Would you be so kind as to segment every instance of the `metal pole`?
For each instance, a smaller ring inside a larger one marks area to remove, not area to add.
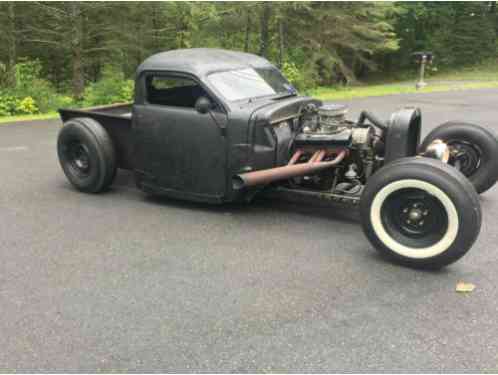
[[[416,89],[418,90],[426,86],[427,84],[424,80],[425,67],[427,59],[426,55],[423,55],[421,59],[420,73],[419,80],[416,84]]]

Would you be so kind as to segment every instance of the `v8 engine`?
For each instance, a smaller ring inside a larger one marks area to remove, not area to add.
[[[297,135],[295,140],[296,146],[308,146],[331,147],[336,146],[366,148],[371,147],[373,143],[375,132],[372,126],[355,123],[346,119],[348,109],[345,105],[335,104],[326,104],[317,108],[314,104],[310,104],[305,110],[305,114],[303,116],[302,133]]]

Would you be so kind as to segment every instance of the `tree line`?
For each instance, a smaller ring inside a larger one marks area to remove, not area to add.
[[[82,99],[89,84],[99,81],[109,70],[125,78],[132,78],[137,65],[145,58],[156,52],[179,48],[214,47],[246,51],[264,56],[283,69],[285,74],[300,88],[318,85],[346,84],[366,78],[373,72],[380,71],[388,73],[413,66],[412,53],[417,50],[433,50],[438,66],[457,66],[477,63],[497,56],[498,11],[496,1],[489,2],[336,2],[116,2],[0,2],[0,90],[7,90],[19,84],[20,64],[32,63],[26,74],[35,74],[59,92],[64,92],[76,100]]]

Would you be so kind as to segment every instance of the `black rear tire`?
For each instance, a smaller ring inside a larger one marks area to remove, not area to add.
[[[60,164],[66,176],[73,186],[82,192],[91,193],[98,193],[107,189],[112,183],[115,177],[117,169],[116,155],[114,146],[112,140],[105,129],[95,120],[88,118],[76,118],[70,120],[64,124],[58,135],[57,149]]]
[[[479,234],[481,223],[481,211],[478,196],[474,188],[465,176],[452,167],[437,160],[418,157],[400,159],[377,171],[368,181],[361,198],[360,208],[362,227],[369,240],[380,253],[401,264],[418,268],[440,268],[454,262],[463,256],[471,247]]]
[[[496,182],[498,178],[498,143],[496,137],[488,130],[480,126],[472,124],[456,122],[448,122],[439,126],[430,132],[421,144],[420,150],[422,151],[426,149],[430,143],[437,139],[440,139],[449,145],[453,155],[450,159],[450,164],[457,166],[460,171],[471,181],[478,193],[482,193],[491,188]]]

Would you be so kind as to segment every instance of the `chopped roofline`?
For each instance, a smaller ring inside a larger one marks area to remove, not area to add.
[[[136,70],[137,78],[143,71],[169,71],[184,72],[201,77],[217,71],[222,71],[249,68],[256,68],[275,67],[267,60],[259,56],[249,53],[210,48],[195,48],[191,49],[181,49],[162,52],[148,57]]]

